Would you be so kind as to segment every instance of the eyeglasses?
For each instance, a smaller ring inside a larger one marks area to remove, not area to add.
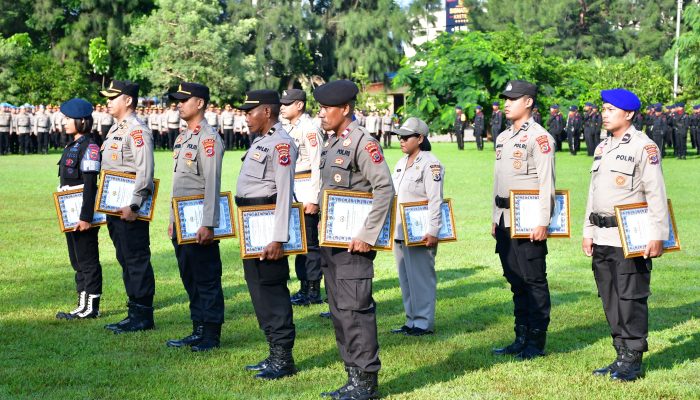
[[[406,136],[400,136],[399,139],[401,141],[408,141],[408,139],[413,138],[417,138],[421,136],[420,134],[412,134],[414,135]]]

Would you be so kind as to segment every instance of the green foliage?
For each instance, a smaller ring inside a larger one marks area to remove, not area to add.
[[[667,60],[670,64],[675,51],[679,51],[679,72],[680,80],[683,90],[682,98],[685,100],[700,100],[700,4],[695,3],[686,7],[683,15],[683,19],[686,30],[680,37],[672,50],[667,55]]]
[[[351,79],[358,85],[360,92],[357,97],[356,104],[356,108],[366,111],[377,111],[386,109],[390,106],[384,91],[372,93],[368,90],[371,82],[367,73],[365,72],[363,67],[359,67],[356,72],[352,73]]]
[[[102,75],[106,74],[109,70],[111,59],[108,46],[103,38],[98,37],[90,40],[88,53],[89,61],[93,68],[94,73]]]

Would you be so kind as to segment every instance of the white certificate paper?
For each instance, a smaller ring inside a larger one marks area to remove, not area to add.
[[[362,204],[360,203],[345,203],[339,202],[335,204],[334,211],[334,222],[331,227],[330,235],[336,237],[355,237],[361,230],[372,208],[371,202]]]
[[[108,207],[121,208],[130,205],[136,183],[117,180],[109,180],[105,189],[106,193],[105,203]]]

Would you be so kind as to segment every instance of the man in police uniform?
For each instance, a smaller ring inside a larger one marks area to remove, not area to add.
[[[167,125],[168,139],[168,149],[173,149],[175,139],[179,135],[180,127],[180,120],[179,113],[176,108],[178,106],[174,103],[171,103],[169,109],[164,112],[165,120]]]
[[[10,149],[9,145],[10,135],[10,131],[13,124],[12,118],[12,114],[9,112],[9,108],[5,106],[0,111],[0,155],[5,155],[9,154]]]
[[[280,100],[281,104],[281,116],[289,121],[289,125],[284,128],[294,140],[298,150],[298,158],[296,163],[295,174],[310,174],[309,184],[301,187],[295,187],[295,200],[304,204],[304,214],[308,254],[302,255],[297,255],[295,259],[295,270],[301,286],[299,290],[291,299],[293,305],[321,304],[320,282],[322,277],[318,230],[319,218],[319,212],[318,201],[321,181],[320,172],[320,165],[321,151],[323,144],[323,131],[317,126],[306,112],[306,94],[303,90],[295,89],[290,89],[283,92]]]
[[[48,114],[42,106],[38,111],[34,119],[34,133],[37,138],[37,151],[43,154],[48,154],[49,136],[49,132],[51,123],[50,118]]]
[[[664,143],[664,139],[668,124],[667,117],[663,112],[662,106],[660,104],[655,107],[655,112],[652,118],[651,138],[660,150],[659,157],[665,157]]]
[[[245,102],[237,108],[246,112],[246,121],[250,132],[259,134],[245,155],[237,183],[236,200],[237,207],[259,205],[275,205],[272,241],[266,246],[259,258],[243,260],[244,274],[259,325],[265,334],[269,345],[269,357],[257,364],[246,366],[246,370],[259,371],[255,378],[276,379],[295,374],[296,370],[292,354],[295,338],[292,307],[287,282],[289,278],[288,258],[283,253],[283,244],[288,242],[289,220],[293,198],[294,173],[297,157],[297,149],[292,139],[278,120],[280,103],[279,94],[271,90],[254,90],[247,93]]]
[[[460,150],[464,150],[464,141],[463,139],[464,135],[464,131],[466,127],[467,121],[466,114],[464,114],[462,107],[456,105],[455,110],[455,115],[454,130],[457,142],[458,148]]]
[[[384,147],[385,149],[391,147],[391,139],[392,133],[391,133],[393,126],[393,117],[390,110],[386,109],[384,115],[381,119],[381,129],[383,137]]]
[[[674,133],[675,153],[676,157],[681,160],[685,160],[687,153],[687,140],[689,124],[688,116],[685,112],[685,103],[678,103],[675,110],[673,122]]]
[[[168,235],[172,238],[181,278],[190,302],[190,315],[193,327],[192,334],[179,340],[169,340],[166,344],[170,347],[178,347],[191,346],[192,351],[199,352],[219,347],[220,343],[221,327],[224,320],[224,299],[221,281],[222,267],[218,240],[214,240],[214,228],[219,226],[220,211],[219,206],[219,194],[221,190],[221,170],[224,150],[222,141],[218,134],[208,123],[204,116],[206,106],[209,99],[209,87],[196,83],[182,82],[176,91],[169,94],[170,98],[179,102],[180,117],[187,122],[187,129],[181,132],[175,141],[173,154],[174,164],[172,197],[203,195],[204,200],[201,224],[196,233],[196,243],[178,244],[174,224],[174,211],[171,207]]]
[[[539,111],[539,109],[537,105],[536,104],[533,106],[533,110],[532,115],[534,121],[539,124],[542,125],[542,117]]]
[[[593,103],[592,110],[592,116],[591,116],[593,124],[593,129],[595,144],[595,148],[599,145],[601,141],[602,129],[603,125],[602,121],[602,117],[599,110],[599,106]]]
[[[485,135],[486,136],[484,116],[482,106],[478,105],[477,104],[476,108],[474,120],[474,134],[476,141],[477,149],[482,152],[483,149],[483,144]]]
[[[355,83],[347,80],[337,80],[318,87],[313,93],[320,106],[319,116],[322,120],[322,129],[334,132],[324,147],[321,162],[321,199],[325,189],[349,190],[373,194],[372,208],[362,228],[351,241],[346,249],[321,246],[321,251],[326,263],[324,274],[329,305],[335,330],[337,344],[348,374],[348,382],[338,389],[322,395],[343,399],[368,399],[378,396],[377,374],[381,366],[377,339],[376,306],[372,296],[373,261],[377,252],[372,250],[391,205],[395,193],[389,169],[382,153],[380,143],[352,120],[355,100],[359,90]]]
[[[580,132],[582,123],[580,115],[578,113],[578,107],[574,105],[570,106],[565,128],[569,148],[571,155],[576,155],[579,148],[580,142]]]
[[[508,118],[514,121],[514,125],[499,136],[496,152],[493,211],[491,232],[496,241],[496,251],[499,255],[505,275],[513,293],[516,339],[511,345],[493,350],[496,355],[515,355],[522,359],[530,359],[544,355],[547,328],[549,324],[551,304],[546,271],[547,231],[551,218],[555,192],[554,138],[531,118],[531,108],[537,96],[537,87],[529,82],[517,80],[509,83],[502,95],[506,100],[506,113]],[[538,222],[528,239],[510,239],[510,219],[508,215],[510,190],[539,190],[539,200],[536,218]]]
[[[121,216],[107,216],[108,229],[116,251],[117,258],[122,268],[122,274],[128,299],[128,315],[122,321],[104,326],[116,334],[154,329],[153,312],[153,299],[155,292],[154,274],[151,262],[149,222],[137,219],[139,209],[154,190],[153,177],[154,168],[153,147],[153,139],[150,129],[139,120],[134,112],[137,103],[139,86],[129,81],[113,80],[107,90],[99,92],[108,99],[107,104],[108,111],[115,119],[116,123],[111,128],[102,146],[102,170],[122,172],[135,174],[135,188],[129,205],[120,209]]]
[[[235,119],[235,115],[230,104],[226,104],[224,110],[221,115],[221,121],[224,138],[225,148],[227,150],[233,150],[235,143],[234,129]]]
[[[555,139],[556,145],[556,151],[561,151],[563,146],[563,135],[564,127],[562,115],[559,111],[559,105],[555,104],[550,107],[550,116],[548,119],[547,124],[548,130],[551,136]]]
[[[642,375],[642,354],[648,350],[648,308],[647,301],[650,291],[651,258],[662,256],[663,250],[663,241],[669,238],[669,217],[665,187],[658,147],[645,135],[632,125],[633,116],[639,109],[641,103],[635,94],[623,89],[602,90],[604,128],[611,134],[597,147],[591,171],[591,180],[584,222],[582,249],[587,256],[592,256],[592,267],[598,290],[609,325],[617,357],[611,365],[593,371],[596,376],[610,376],[613,380],[633,381]],[[649,240],[643,256],[626,259],[623,253],[613,206],[648,202]]]
[[[698,154],[700,155],[700,105],[694,105],[693,108],[693,112],[690,118],[690,123],[691,135],[694,139],[693,141]]]
[[[503,114],[500,110],[500,102],[493,102],[492,106],[493,110],[490,121],[491,132],[492,138],[494,145],[494,150],[496,147],[497,137],[499,133],[503,131],[504,127],[504,119]]]
[[[154,150],[160,147],[162,148],[160,129],[160,115],[156,106],[154,106],[150,109],[150,113],[147,116],[148,126],[151,130],[153,136],[154,146]]]
[[[32,128],[32,119],[31,115],[27,113],[27,108],[23,106],[19,109],[19,113],[14,119],[16,130],[19,146],[18,154],[28,155],[30,151],[30,135]]]

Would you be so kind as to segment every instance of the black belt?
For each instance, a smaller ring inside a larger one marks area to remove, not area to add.
[[[276,193],[275,195],[268,197],[244,198],[235,196],[235,202],[238,207],[248,206],[265,205],[276,204]]]
[[[495,199],[495,203],[498,208],[507,209],[511,208],[510,207],[510,200],[511,199],[498,196],[496,196]]]
[[[610,228],[618,226],[617,220],[615,216],[603,216],[592,212],[589,216],[589,221],[594,225],[600,228]]]

